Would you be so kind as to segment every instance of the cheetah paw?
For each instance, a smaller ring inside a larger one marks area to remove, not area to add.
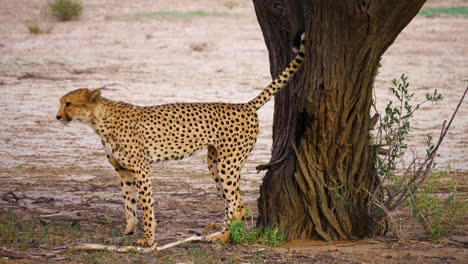
[[[221,231],[222,229],[223,228],[214,222],[210,222],[205,228],[202,233],[202,235],[208,235],[210,231],[214,230],[217,231]]]
[[[154,239],[141,239],[137,241],[136,244],[142,247],[151,247],[155,245],[156,245]]]
[[[128,232],[126,231],[124,232],[124,236],[133,236],[135,232],[133,230]]]
[[[124,232],[124,235],[127,236],[131,236],[135,233],[136,229],[136,226],[132,227],[127,227]]]
[[[229,242],[230,238],[230,231],[226,230],[224,232],[218,235],[213,237],[208,240],[210,242],[220,242],[221,244],[225,244]]]

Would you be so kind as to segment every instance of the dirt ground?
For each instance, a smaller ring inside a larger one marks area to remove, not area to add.
[[[266,47],[250,1],[179,0],[175,1],[151,0],[122,1],[114,0],[82,0],[84,12],[80,20],[62,23],[47,21],[41,14],[41,9],[48,1],[28,0],[18,1],[0,0],[0,122],[0,197],[0,215],[11,210],[27,218],[66,212],[83,225],[97,215],[107,217],[116,225],[123,227],[124,221],[118,178],[107,162],[98,138],[90,128],[78,123],[65,126],[54,120],[61,96],[73,89],[107,87],[102,91],[105,97],[140,105],[152,105],[176,102],[218,101],[227,102],[244,102],[256,96],[271,79]],[[391,79],[399,77],[403,73],[409,76],[410,88],[416,93],[415,102],[424,100],[424,95],[436,88],[446,98],[438,104],[425,104],[416,115],[409,143],[420,156],[424,153],[424,140],[426,133],[437,137],[443,122],[449,118],[468,82],[468,19],[455,17],[431,18],[417,16],[384,55],[381,70],[375,83],[378,110],[382,111],[390,96],[387,90]],[[152,178],[155,183],[156,216],[158,222],[157,239],[161,245],[202,231],[208,222],[222,222],[223,207],[209,176],[205,159],[206,150],[182,161],[161,163],[154,166]],[[292,242],[275,249],[266,248],[262,253],[263,263],[462,263],[468,259],[466,236],[455,243],[434,244],[424,238],[397,245],[389,237],[342,243],[328,243],[317,241]],[[264,173],[256,173],[255,166],[268,162],[270,156],[273,112],[273,101],[259,111],[260,137],[242,172],[242,192],[244,201],[256,216],[256,201]],[[450,165],[456,172],[458,185],[466,196],[468,169],[468,102],[464,102],[438,154],[439,169]],[[241,256],[257,251],[257,247],[227,245],[214,248],[229,255],[239,255],[239,262],[248,262]],[[27,32],[26,24],[53,25],[51,34],[33,35]],[[173,257],[176,262],[189,262],[183,257],[189,246],[164,252],[163,261]],[[467,5],[467,0],[441,1],[428,1],[427,6]],[[203,11],[182,18],[172,11],[188,12]],[[12,193],[17,197],[14,201],[4,198]],[[78,238],[76,242],[95,242]],[[62,262],[71,262],[66,257]]]

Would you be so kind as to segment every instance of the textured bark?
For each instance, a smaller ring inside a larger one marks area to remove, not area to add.
[[[284,232],[286,240],[309,238],[321,238],[327,240],[345,240],[359,238],[384,230],[384,226],[372,222],[367,206],[369,195],[377,181],[373,168],[374,157],[369,142],[369,125],[373,83],[381,56],[420,9],[425,0],[381,0],[341,1],[317,0],[313,1],[299,0],[254,0],[255,11],[269,52],[270,70],[273,77],[279,73],[293,56],[290,50],[291,38],[303,27],[306,31],[306,59],[301,73],[285,88],[275,96],[275,109],[273,129],[273,147],[269,170],[263,181],[258,202],[260,226],[279,226]]]

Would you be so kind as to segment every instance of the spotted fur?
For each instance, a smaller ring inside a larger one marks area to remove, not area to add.
[[[258,120],[256,111],[269,100],[280,89],[284,86],[291,77],[300,67],[304,58],[303,38],[300,50],[281,75],[269,84],[258,96],[248,103],[233,104],[225,103],[184,103],[142,107],[110,100],[101,96],[100,90],[78,89],[67,94],[60,99],[61,106],[57,114],[57,119],[65,123],[75,120],[79,120],[91,126],[100,137],[109,161],[120,176],[126,214],[126,223],[125,235],[133,234],[137,225],[137,201],[139,201],[143,214],[144,238],[137,243],[143,246],[150,246],[154,244],[156,224],[153,211],[154,203],[150,178],[150,164],[154,162],[180,159],[204,147],[208,148],[207,161],[210,173],[214,180],[219,191],[225,202],[224,239],[229,236],[226,227],[233,219],[241,219],[245,212],[240,195],[240,171],[255,143],[258,133]]]

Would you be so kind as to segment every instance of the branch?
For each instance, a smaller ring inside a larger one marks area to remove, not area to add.
[[[442,141],[451,125],[460,107],[462,102],[463,102],[466,95],[468,91],[468,86],[467,86],[462,97],[459,102],[448,124],[445,130],[443,130],[443,132],[441,136],[439,137],[439,141],[435,148],[433,152],[437,151],[439,147],[442,142]],[[431,155],[434,156],[436,155]]]
[[[75,249],[83,250],[102,251],[109,251],[121,253],[124,253],[132,251],[144,252],[161,251],[173,247],[177,246],[184,243],[196,241],[209,241],[213,238],[222,234],[224,232],[220,231],[209,235],[203,236],[193,236],[174,242],[161,246],[156,246],[156,243],[154,246],[147,248],[136,246],[119,246],[99,244],[85,243],[79,243],[72,247]]]

